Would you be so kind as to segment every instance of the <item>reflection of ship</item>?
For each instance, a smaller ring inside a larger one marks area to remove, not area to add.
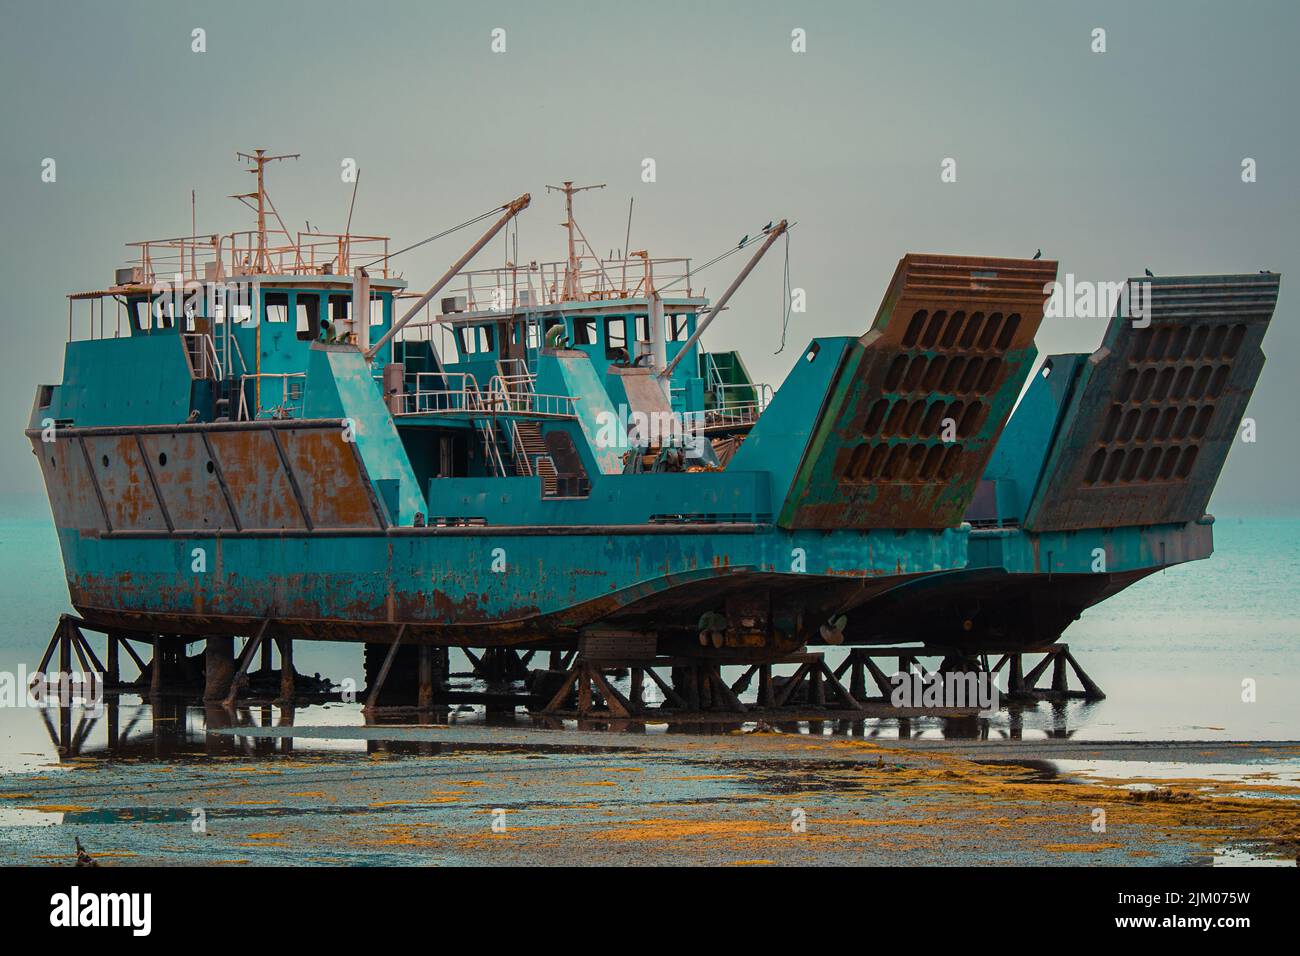
[[[527,749],[538,753],[574,753],[572,745],[561,742],[501,742],[487,738],[447,739],[446,727],[457,724],[524,730],[564,729],[558,718],[474,715],[462,709],[442,707],[412,717],[406,713],[365,715],[364,730],[349,726],[333,736],[313,709],[241,704],[233,709],[217,704],[196,706],[166,695],[151,701],[107,700],[102,709],[58,708],[41,712],[51,744],[60,760],[141,758],[145,760],[226,757],[268,758],[284,754],[309,755],[371,754],[414,755]],[[995,729],[973,717],[837,717],[833,719],[791,717],[764,723],[764,730],[821,737],[828,729],[838,736],[904,740],[937,733],[944,739],[1021,739],[1028,728],[1031,736],[1069,740],[1073,735],[1065,706],[1057,706],[1047,718],[1027,721],[1018,707],[1009,712],[1006,726]],[[670,721],[664,729],[669,735],[726,736],[735,734],[740,723],[721,714],[715,719]],[[578,729],[616,730],[625,734],[645,735],[644,723],[614,721],[579,722]],[[306,728],[295,735],[295,725]]]
[[[222,697],[234,674],[232,635],[253,635],[242,666],[273,637],[290,663],[294,638],[365,641],[371,681],[395,667],[427,686],[449,647],[552,651],[581,695],[612,697],[601,662],[758,663],[787,658],[810,644],[918,641],[972,652],[1049,644],[1083,608],[1159,567],[1210,553],[1204,509],[1263,359],[1258,348],[1278,291],[1276,275],[1156,281],[1153,326],[1141,332],[1116,319],[1096,355],[1055,357],[993,451],[1036,355],[1034,344],[1055,262],[908,254],[900,263],[872,323],[863,336],[813,339],[771,401],[735,352],[703,352],[699,336],[787,225],[780,221],[739,244],[759,248],[711,310],[689,261],[635,253],[597,258],[573,217],[573,184],[565,183],[568,258],[466,273],[464,265],[529,203],[525,196],[501,208],[495,224],[433,287],[410,303],[383,238],[287,232],[263,189],[263,153],[257,152],[256,231],[136,244],[140,259],[109,288],[70,297],[90,306],[86,337],[68,342],[63,383],[39,388],[28,432],[47,483],[74,606],[89,626],[117,635],[158,635],[157,643],[208,638],[208,697]],[[459,275],[462,286],[429,305]]]

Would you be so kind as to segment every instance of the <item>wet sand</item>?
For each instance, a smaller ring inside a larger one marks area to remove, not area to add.
[[[193,751],[179,754],[149,743],[117,753],[66,757],[62,762],[0,777],[0,864],[71,865],[74,835],[105,865],[380,864],[408,865],[839,864],[911,865],[1294,864],[1300,845],[1300,743],[893,739],[762,730],[702,733],[699,726],[637,728],[632,732],[536,726],[525,720],[511,726],[461,725],[238,727],[200,731]]]

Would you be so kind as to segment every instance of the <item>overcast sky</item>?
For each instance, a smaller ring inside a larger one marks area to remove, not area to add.
[[[1269,360],[1249,411],[1258,423],[1258,443],[1235,446],[1213,504],[1218,515],[1295,512],[1300,437],[1294,309],[1298,251],[1300,136],[1296,125],[1298,3],[738,3],[708,2],[496,3],[376,2],[68,3],[6,2],[0,41],[0,166],[3,192],[0,279],[6,345],[0,350],[0,481],[9,495],[32,495],[41,485],[23,430],[37,383],[60,381],[68,291],[104,287],[127,256],[123,242],[189,233],[191,188],[197,190],[200,232],[251,228],[249,216],[226,195],[251,188],[233,153],[256,145],[303,156],[271,169],[270,191],[288,223],[342,231],[350,193],[339,164],[352,156],[363,170],[353,228],[410,243],[531,190],[534,206],[519,220],[520,259],[563,257],[562,206],[543,186],[566,179],[609,186],[578,198],[577,217],[601,252],[622,245],[629,197],[636,197],[631,247],[704,261],[781,216],[799,221],[790,243],[792,283],[807,290],[808,312],[793,318],[788,349],[780,356],[782,256],[770,255],[705,337],[711,349],[741,348],[754,377],[778,384],[801,346],[814,335],[860,335],[872,317],[898,257],[909,251],[1028,257],[1038,247],[1081,280],[1116,281],[1150,268],[1159,275],[1274,270],[1284,274],[1277,316],[1264,345]],[[1093,350],[1105,320],[1061,319],[1046,322],[1037,342],[1042,353]],[[398,259],[412,285],[426,286],[473,238],[464,232]],[[715,297],[740,264],[736,256],[700,277]],[[1242,158],[1257,161],[1258,182],[1241,182]],[[955,158],[957,182],[940,182],[940,163]],[[40,181],[44,158],[57,160],[57,182]],[[791,52],[791,30],[806,30],[806,53]],[[206,30],[207,53],[191,52],[193,29]],[[505,29],[506,52],[492,53],[492,29]],[[642,183],[643,159],[655,159],[657,182]],[[1091,52],[1096,27],[1106,30],[1106,53]],[[501,260],[495,244],[475,264]]]

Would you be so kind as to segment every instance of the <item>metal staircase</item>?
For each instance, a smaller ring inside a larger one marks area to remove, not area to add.
[[[546,496],[553,496],[557,490],[557,472],[543,440],[539,423],[535,421],[518,421],[513,424],[517,462],[522,458],[522,469],[519,473],[529,475],[535,474],[541,476]]]

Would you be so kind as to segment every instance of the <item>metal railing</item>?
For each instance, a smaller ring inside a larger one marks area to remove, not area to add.
[[[515,420],[511,419],[509,423],[512,462],[516,475],[529,477],[533,476],[534,471]]]
[[[182,333],[193,376],[200,379],[213,379],[219,381],[225,377],[212,335],[202,332]]]
[[[278,373],[264,372],[243,374],[239,378],[239,394],[238,421],[247,421],[267,418],[278,419],[292,418],[301,415],[305,388],[301,387],[294,391],[292,382],[300,382],[305,386],[306,372]],[[256,401],[257,406],[250,415],[247,386],[251,383],[255,393],[260,392],[259,384],[264,379],[281,381],[281,401],[277,406],[261,406],[260,400]]]
[[[468,312],[524,310],[569,301],[595,301],[630,298],[643,298],[655,291],[672,289],[675,295],[691,297],[691,260],[687,258],[645,258],[638,256],[599,258],[588,254],[577,256],[578,270],[568,278],[570,287],[566,287],[567,259],[461,272],[464,284],[443,293],[443,299],[463,298],[463,310]]]
[[[351,275],[352,265],[367,264],[372,276],[389,278],[389,237],[299,231],[292,237],[278,230],[268,233],[268,237],[282,238],[281,243],[258,250],[258,232],[251,230],[218,235],[187,236],[127,243],[136,253],[127,265],[135,271],[130,285],[151,285],[159,280],[171,282],[179,276],[183,282],[213,281],[219,275],[227,277],[250,273]]]
[[[483,395],[473,374],[435,371],[416,373],[416,389],[403,395],[403,414],[419,414],[441,412],[485,411]]]
[[[557,418],[575,418],[577,398],[572,396],[515,391],[509,388],[508,379],[515,377],[493,376],[486,391],[481,390],[473,374],[449,372],[416,372],[416,389],[403,395],[403,414],[456,413],[480,413],[487,415],[515,413]]]

